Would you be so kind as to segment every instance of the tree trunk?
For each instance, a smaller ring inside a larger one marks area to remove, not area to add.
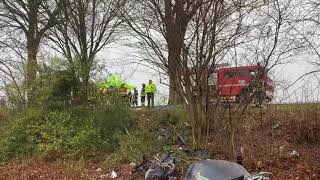
[[[181,72],[179,75],[179,65],[182,48],[183,41],[179,38],[180,36],[179,31],[178,33],[176,29],[173,29],[171,33],[172,37],[171,36],[168,42],[169,51],[168,58],[168,62],[169,68],[168,66],[169,76],[169,104],[173,104],[174,105],[183,103],[183,101],[181,97],[178,92],[179,92],[179,85],[181,77]]]
[[[189,103],[191,104],[187,104],[187,109],[190,114],[190,120],[192,127],[192,134],[193,140],[192,145],[193,143],[193,149],[205,149],[207,148],[208,140],[208,131],[207,126],[209,122],[207,117],[205,114],[204,109],[202,105],[198,103]]]
[[[79,74],[80,76],[80,86],[81,84],[80,91],[80,97],[79,97],[81,102],[79,103],[83,104],[87,104],[88,100],[88,91],[90,76],[90,70],[91,68],[88,62],[91,60],[86,59],[82,59],[81,62],[81,69]]]
[[[28,99],[28,104],[33,104],[34,100],[35,97],[33,88],[37,73],[39,69],[38,68],[37,55],[40,42],[41,38],[38,33],[38,11],[39,5],[37,1],[31,1],[29,0],[28,3],[30,7],[30,12],[28,13],[29,17],[29,21],[28,32],[26,33],[27,43],[27,50],[28,56],[26,68],[27,93]]]
[[[28,51],[27,68],[27,83],[28,87],[32,87],[31,86],[36,78],[37,70],[38,70],[37,53],[38,50],[36,46],[34,45],[30,46],[32,47],[28,47]]]
[[[173,80],[174,76],[172,74],[169,78],[169,99],[168,103],[169,105],[173,105],[182,104],[183,102],[182,98],[180,96],[178,92],[177,94],[177,88],[174,83],[175,82],[177,81]]]
[[[88,78],[85,78],[81,84],[80,94],[80,98],[81,104],[86,104],[88,101]]]
[[[35,80],[37,75],[38,69],[37,55],[39,46],[40,40],[37,39],[32,37],[29,37],[27,40],[27,51],[28,55],[26,69],[26,80],[28,99],[28,103],[31,104],[33,103],[35,97],[33,88]]]

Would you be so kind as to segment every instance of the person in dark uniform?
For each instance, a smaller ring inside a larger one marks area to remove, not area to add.
[[[142,84],[142,88],[140,93],[141,101],[141,106],[145,106],[146,92],[145,91],[146,85],[144,84]]]
[[[136,88],[134,88],[134,90],[132,100],[132,105],[134,106],[138,106],[138,92]]]

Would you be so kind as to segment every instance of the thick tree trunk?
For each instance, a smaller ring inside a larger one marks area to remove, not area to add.
[[[181,69],[179,69],[180,64],[179,63],[181,58],[181,54],[183,45],[183,41],[179,38],[180,36],[179,32],[174,28],[173,27],[171,34],[172,36],[168,42],[169,51],[168,58],[168,62],[169,68],[168,66],[169,76],[169,104],[174,104],[172,105],[178,104],[182,104],[183,102],[181,97],[178,92],[179,92],[179,85],[181,77]]]
[[[82,78],[80,93],[80,100],[82,104],[87,104],[88,102],[88,95],[89,79],[89,74],[84,74],[84,76]]]
[[[177,87],[174,82],[177,82],[177,80],[174,80],[174,75],[171,75],[169,78],[169,99],[168,103],[169,105],[173,105],[182,104],[183,102],[182,98],[181,97],[177,91]]]
[[[81,103],[86,104],[88,103],[88,86],[90,73],[91,65],[91,59],[89,59],[88,50],[87,31],[86,18],[88,9],[87,8],[85,3],[83,2],[78,2],[77,7],[79,22],[79,31],[80,35],[79,39],[81,52],[81,67],[82,69],[80,73],[81,75],[82,80],[81,85],[82,85],[81,89],[80,96]]]
[[[31,104],[33,103],[35,97],[33,88],[35,80],[37,75],[38,69],[37,55],[40,41],[38,39],[29,37],[27,41],[27,47],[28,55],[26,69],[26,83],[27,87],[28,103]]]
[[[79,94],[78,94],[80,102],[78,103],[85,104],[88,102],[88,90],[90,75],[90,70],[91,68],[89,63],[90,59],[89,61],[88,59],[84,57],[80,60],[81,62],[81,63],[79,71],[80,90]],[[83,54],[86,55],[86,53]]]
[[[188,20],[186,19],[187,15],[184,9],[184,3],[177,2],[174,9],[170,1],[165,1],[165,23],[167,38],[168,52],[168,58],[169,90],[169,104],[182,104],[183,101],[181,97],[178,92],[179,92],[178,85],[181,73],[178,73],[180,67],[179,63],[181,59],[181,55],[183,51],[184,44],[184,40],[188,24]]]
[[[37,55],[40,42],[41,38],[38,31],[38,11],[39,5],[37,1],[33,1],[29,0],[28,3],[30,8],[30,12],[28,14],[29,18],[29,22],[28,31],[26,34],[27,42],[27,50],[28,56],[26,68],[27,93],[28,97],[28,104],[33,104],[34,100],[35,97],[33,88],[35,80],[36,80],[37,73],[39,69],[38,68]]]
[[[27,71],[26,69],[27,75],[27,83],[28,87],[31,87],[33,83],[36,78],[37,70],[38,70],[37,53],[38,50],[37,47],[33,46],[28,48],[28,52],[27,67]]]

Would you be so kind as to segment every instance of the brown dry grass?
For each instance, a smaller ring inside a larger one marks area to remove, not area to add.
[[[312,179],[320,179],[320,140],[319,136],[320,128],[320,106],[277,106],[269,107],[261,111],[258,109],[250,109],[248,113],[238,122],[236,133],[236,146],[245,148],[243,156],[244,161],[244,165],[251,173],[255,172],[266,171],[273,173],[273,179],[279,180],[288,179],[301,179],[305,180]],[[101,175],[109,172],[97,172],[96,169],[100,167],[101,159],[93,162],[71,161],[51,162],[41,159],[25,159],[13,161],[5,165],[0,166],[0,179],[95,179]],[[234,160],[226,153],[226,140],[225,127],[219,127],[220,131],[216,130],[214,140],[209,147],[213,158]],[[148,111],[143,111],[144,116],[138,117],[140,122],[138,127],[143,128],[149,127],[154,119],[149,119],[153,114]],[[131,168],[127,163],[123,163],[116,167],[122,175],[122,179],[129,179]],[[288,154],[294,150],[298,152],[300,156],[292,156]],[[220,125],[224,125],[223,121]]]
[[[244,166],[251,172],[268,171],[273,173],[273,179],[320,179],[320,138],[319,134],[320,130],[320,106],[299,106],[285,107],[274,105],[260,111],[259,109],[251,109],[246,116],[242,118],[237,126],[236,139],[236,145],[239,151],[241,145],[244,149]],[[222,133],[215,136],[215,140],[211,146],[211,151],[215,157],[225,159],[230,159],[226,150],[225,135]],[[300,156],[291,156],[290,153],[294,150],[298,152]]]

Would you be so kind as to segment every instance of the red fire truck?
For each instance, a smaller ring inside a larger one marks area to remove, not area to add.
[[[273,81],[269,78],[265,72],[264,68],[259,65],[253,66],[229,67],[224,67],[216,69],[211,75],[208,80],[208,84],[212,90],[215,94],[212,94],[212,96],[217,97],[217,95],[221,98],[226,100],[238,102],[249,97],[247,96],[252,92],[249,92],[250,87],[253,83],[254,79],[259,72],[262,72],[259,77],[260,78],[257,82],[261,83],[263,87],[263,97],[262,95],[264,101],[269,102],[272,100],[274,91],[274,85]]]

